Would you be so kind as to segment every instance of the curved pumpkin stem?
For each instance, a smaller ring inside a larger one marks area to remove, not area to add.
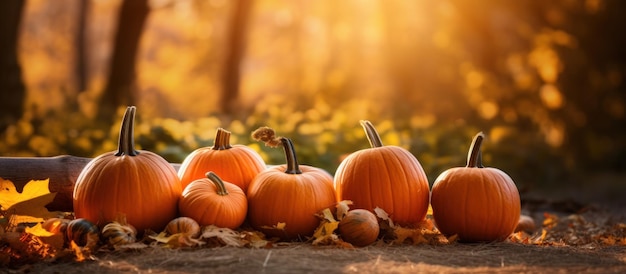
[[[301,174],[302,172],[299,168],[299,164],[296,157],[295,149],[293,145],[293,142],[289,139],[284,137],[280,137],[280,140],[284,150],[287,164],[287,168],[284,173],[291,174]]]
[[[216,186],[217,190],[216,192],[218,195],[225,196],[229,194],[222,179],[216,174],[211,171],[206,173],[206,177]]]
[[[136,108],[135,106],[128,106],[122,120],[118,143],[118,150],[115,156],[123,156],[121,155],[135,156],[139,154],[139,151],[135,150],[134,141],[134,123]]]
[[[228,131],[222,128],[218,128],[217,130],[216,137],[214,142],[214,146],[211,148],[214,150],[224,150],[232,148],[230,144],[230,140],[231,132]]]
[[[474,138],[470,147],[470,149],[468,154],[467,163],[466,167],[471,168],[483,168],[482,161],[482,159],[481,146],[485,136],[484,136],[483,132],[479,132]]]
[[[361,120],[360,123],[364,129],[366,133],[367,138],[372,148],[381,147],[383,146],[383,144],[380,136],[371,122],[367,120]]]

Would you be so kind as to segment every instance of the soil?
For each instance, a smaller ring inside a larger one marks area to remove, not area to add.
[[[104,254],[94,261],[80,262],[40,263],[22,268],[15,272],[50,273],[117,273],[121,272],[144,273],[403,273],[407,272],[436,273],[456,273],[513,272],[546,273],[562,272],[571,273],[626,273],[626,248],[622,246],[601,247],[537,246],[504,242],[488,244],[455,244],[439,246],[421,245],[402,245],[398,246],[378,245],[355,249],[343,249],[332,247],[317,247],[302,243],[267,249],[251,249],[231,247],[205,248],[190,250],[176,250],[161,248],[153,248],[136,252],[125,252]]]

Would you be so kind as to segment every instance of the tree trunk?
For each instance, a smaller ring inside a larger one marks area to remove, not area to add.
[[[21,193],[25,185],[32,180],[42,180],[49,179],[49,191],[57,194],[52,202],[47,205],[48,210],[69,212],[73,212],[73,203],[72,199],[73,191],[76,181],[81,171],[92,159],[67,155],[52,157],[0,157],[0,179],[8,180],[13,183],[17,191]],[[177,170],[181,165],[173,162],[172,166]]]
[[[0,1],[0,100],[0,132],[2,132],[10,125],[15,123],[22,115],[25,96],[25,87],[22,80],[21,68],[18,60],[17,51],[17,47],[19,35],[19,28],[24,4],[24,0],[11,0],[9,1]]]
[[[253,0],[239,0],[235,2],[233,14],[231,18],[227,45],[228,51],[226,56],[222,78],[221,111],[225,114],[232,114],[235,109],[240,90],[240,66],[245,50],[245,35],[247,31],[250,14],[252,8]]]
[[[76,55],[75,72],[77,92],[79,93],[85,91],[87,88],[87,79],[88,75],[87,70],[87,53],[85,43],[86,31],[88,14],[91,0],[80,0],[77,18],[77,27],[75,41]]]
[[[104,92],[100,100],[100,105],[98,113],[98,119],[109,123],[113,122],[117,108],[121,106],[134,105],[135,77],[136,58],[143,28],[149,12],[148,0],[123,0],[120,10],[117,29],[114,42],[114,46],[109,69],[109,74]]]

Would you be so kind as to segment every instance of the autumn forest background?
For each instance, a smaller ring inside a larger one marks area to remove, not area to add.
[[[570,188],[597,183],[586,179],[591,174],[622,174],[626,168],[626,34],[626,1],[612,0],[499,1],[495,0],[347,0],[343,1],[229,0],[9,0],[0,2],[0,156],[52,156],[65,154],[90,157],[115,149],[121,115],[127,105],[137,105],[136,143],[140,148],[156,152],[171,162],[181,162],[193,149],[212,145],[217,126],[232,131],[231,143],[250,145],[264,156],[268,165],[284,162],[282,152],[254,142],[249,136],[252,130],[265,125],[294,140],[300,163],[321,167],[333,173],[344,155],[369,146],[359,120],[368,119],[377,127],[385,144],[406,147],[420,160],[431,182],[446,168],[464,165],[471,138],[479,131],[485,132],[483,164],[501,169],[511,175],[521,190]],[[614,180],[609,183],[622,186],[624,181]]]

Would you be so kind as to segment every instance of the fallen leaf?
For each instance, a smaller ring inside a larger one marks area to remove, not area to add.
[[[37,223],[35,226],[31,227],[26,227],[25,230],[26,233],[29,233],[36,236],[43,237],[48,237],[56,234],[54,233],[53,233],[43,228],[42,223]]]
[[[313,236],[314,239],[312,244],[315,245],[324,244],[328,244],[332,243],[337,240],[338,240],[338,236],[334,232],[338,227],[339,223],[334,217],[331,212],[329,208],[327,208],[322,211],[322,220],[319,225],[316,229]]]
[[[386,221],[388,223],[389,227],[394,228],[395,226],[395,225],[387,212],[381,208],[377,207],[374,210],[374,212],[378,218],[384,220],[382,221]]]
[[[32,180],[27,183],[24,187],[21,193],[17,192],[15,185],[12,181],[0,178],[0,199],[0,205],[2,208],[2,210],[6,210],[15,204],[27,200],[50,193],[48,186],[49,179],[41,180]]]
[[[223,244],[229,246],[240,247],[244,245],[244,243],[241,239],[241,235],[235,231],[231,229],[227,228],[222,228],[212,225],[204,227],[201,236],[201,238],[205,239],[209,239],[214,238],[218,240]]]
[[[350,207],[348,207],[354,203],[350,200],[344,200],[339,202],[338,202],[336,206],[337,210],[337,214],[336,212],[337,218],[339,220],[340,222],[350,209]]]

